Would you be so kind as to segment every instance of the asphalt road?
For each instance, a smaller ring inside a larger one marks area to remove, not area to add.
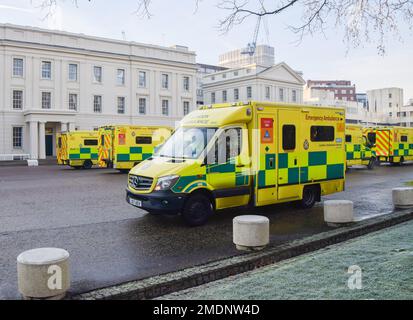
[[[0,299],[18,298],[16,272],[16,256],[23,251],[38,247],[59,247],[67,249],[71,255],[72,283],[71,293],[78,293],[119,283],[168,272],[238,254],[232,243],[232,218],[243,212],[237,211],[224,212],[213,217],[208,225],[197,228],[187,228],[178,217],[153,217],[132,207],[125,202],[125,188],[127,176],[111,170],[93,169],[89,171],[76,171],[69,168],[53,166],[36,167],[0,167]],[[355,211],[357,218],[362,219],[379,214],[385,214],[392,210],[391,197],[391,188],[413,180],[413,164],[400,167],[380,167],[373,171],[354,169],[347,176],[347,190],[343,193],[332,195],[325,198],[349,199],[355,201]],[[275,245],[328,230],[324,223],[321,203],[310,210],[297,210],[288,203],[257,210],[254,212],[267,215],[271,222],[271,244]]]

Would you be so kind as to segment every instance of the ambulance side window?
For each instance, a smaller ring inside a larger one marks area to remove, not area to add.
[[[104,146],[105,144],[105,138],[103,134],[101,137],[101,145]]]
[[[352,136],[350,135],[346,135],[346,143],[351,143],[352,141]]]
[[[231,128],[224,131],[216,141],[215,144],[215,163],[222,164],[229,162],[230,160],[240,155],[241,151],[242,142],[241,135],[241,128]]]
[[[408,137],[406,136],[401,136],[401,142],[407,142],[408,141]]]
[[[136,137],[136,144],[152,144],[152,137]]]
[[[62,148],[62,139],[63,138],[59,137],[58,142],[58,148]]]
[[[369,142],[371,145],[375,145],[376,143],[376,133],[368,133],[367,137]]]
[[[335,137],[334,127],[332,126],[312,126],[311,129],[311,141],[316,142],[325,142],[334,141]]]
[[[96,139],[88,139],[84,140],[84,145],[87,146],[97,146],[98,144],[98,140]]]
[[[283,149],[286,150],[294,150],[296,147],[296,127],[293,125],[284,125],[283,128],[283,133],[282,139]]]

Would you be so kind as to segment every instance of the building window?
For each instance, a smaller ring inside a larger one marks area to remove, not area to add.
[[[19,58],[14,58],[13,61],[13,76],[18,77],[23,77],[24,71],[24,63],[23,59]]]
[[[189,103],[188,101],[184,101],[183,104],[183,114],[186,115],[189,113]]]
[[[69,64],[69,81],[77,81],[78,67],[78,65],[76,64]]]
[[[97,113],[101,113],[102,111],[102,96],[96,95],[94,97],[93,104],[94,112]]]
[[[23,144],[23,128],[21,127],[13,127],[13,148],[18,149],[22,148]]]
[[[75,110],[75,111],[77,110],[77,106],[78,98],[77,94],[69,94],[69,110]]]
[[[13,109],[16,110],[22,110],[23,108],[23,91],[21,90],[13,90]]]
[[[125,112],[125,97],[118,97],[117,100],[117,104],[118,114],[124,114]]]
[[[189,91],[190,87],[190,78],[186,76],[183,79],[183,87],[184,91]]]
[[[216,101],[216,96],[215,92],[212,92],[211,95],[211,103],[215,103]]]
[[[265,95],[266,99],[270,99],[270,87],[268,86],[266,87],[265,88]]]
[[[167,74],[162,74],[162,89],[169,89],[169,75]]]
[[[139,71],[138,78],[139,76],[139,84],[138,82],[139,87],[144,88],[146,88],[146,72],[142,71]]]
[[[280,101],[284,101],[284,90],[285,89],[281,88],[279,90],[279,99]]]
[[[117,72],[117,81],[116,79],[117,85],[122,86],[125,84],[125,70],[123,69],[118,69]]]
[[[234,100],[239,100],[239,89],[234,89]]]
[[[392,108],[392,103],[390,102],[389,104],[389,108]]]
[[[238,76],[239,72],[238,71],[234,71],[234,76]]]
[[[169,115],[169,100],[162,100],[162,115],[166,115],[165,116]]]
[[[224,90],[222,92],[222,98],[223,102],[227,102],[227,92],[228,91]]]
[[[146,114],[146,98],[139,98],[138,104],[139,102],[138,109],[139,114],[144,115]]]
[[[49,61],[42,61],[42,68],[41,72],[42,76],[42,79],[51,79],[51,62]]]
[[[102,83],[102,67],[96,66],[94,66],[93,71],[93,78],[94,82],[98,83]]]
[[[389,116],[392,117],[392,112],[389,112]]]
[[[51,109],[51,93],[49,92],[42,92],[42,109]]]
[[[224,78],[225,80],[226,76],[226,73],[224,73],[223,75],[222,73],[222,78]]]
[[[215,76],[211,76],[211,80],[214,81],[215,80]]]
[[[252,87],[248,86],[250,87],[247,87],[247,99],[253,98],[252,97]]]
[[[392,95],[393,94],[389,93],[389,99],[393,98],[392,97]]]
[[[297,102],[297,91],[296,90],[292,90],[292,100],[293,102]]]

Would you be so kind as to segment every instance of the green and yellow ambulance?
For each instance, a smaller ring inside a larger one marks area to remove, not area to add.
[[[151,213],[172,214],[180,214],[190,226],[203,225],[213,213],[222,209],[249,206],[256,207],[285,202],[297,202],[304,208],[310,208],[325,195],[343,191],[345,186],[345,110],[340,108],[256,102],[204,106],[188,115],[181,121],[181,125],[153,157],[137,165],[129,172],[126,198],[128,203]]]
[[[64,132],[57,135],[57,143],[56,147],[57,161],[58,165],[67,165],[77,169],[83,168],[88,169],[92,168],[93,165],[97,165],[98,161],[98,131],[73,131],[71,132]]]

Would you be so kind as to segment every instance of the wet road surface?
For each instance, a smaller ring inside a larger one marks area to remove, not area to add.
[[[124,199],[127,176],[111,170],[76,171],[69,168],[53,166],[31,167],[0,167],[0,299],[18,298],[16,272],[16,258],[19,253],[32,248],[53,246],[67,249],[71,255],[72,283],[71,293],[78,293],[119,283],[168,272],[238,254],[232,243],[232,218],[247,212],[238,210],[223,212],[212,218],[207,226],[196,228],[187,228],[178,217],[161,217],[151,216],[128,205]],[[391,189],[413,179],[413,164],[400,167],[383,166],[371,171],[363,169],[351,169],[347,177],[346,192],[328,196],[323,199],[349,199],[355,201],[355,212],[359,220],[392,211]],[[267,215],[270,219],[271,244],[276,245],[328,230],[323,221],[323,213],[321,203],[310,210],[297,210],[290,203],[255,210],[255,213]]]

